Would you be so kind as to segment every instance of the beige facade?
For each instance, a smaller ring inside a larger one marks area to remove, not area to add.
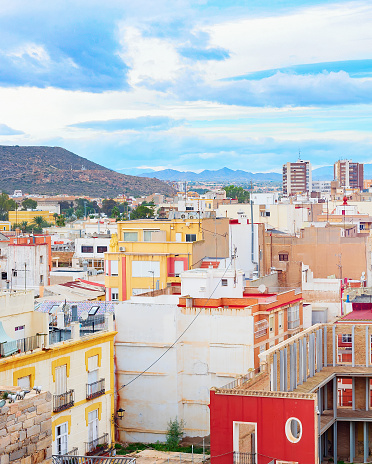
[[[28,389],[38,386],[52,394],[52,424],[53,454],[59,453],[59,433],[64,433],[66,446],[62,451],[67,452],[74,450],[80,455],[92,450],[96,440],[109,445],[114,439],[114,427],[112,421],[114,410],[114,335],[112,316],[107,315],[104,330],[87,335],[80,335],[79,322],[71,323],[71,338],[62,342],[50,344],[48,330],[49,314],[34,312],[31,292],[16,292],[11,294],[0,294],[0,301],[3,317],[0,318],[6,333],[11,338],[16,339],[14,329],[23,330],[24,337],[17,342],[17,350],[12,354],[8,352],[6,357],[0,358],[0,385],[18,386]],[[1,351],[4,356],[4,343]],[[16,314],[12,316],[13,308]]]

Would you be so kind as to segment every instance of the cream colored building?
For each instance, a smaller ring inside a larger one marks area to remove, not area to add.
[[[52,392],[53,398],[52,427],[53,447],[53,454],[64,454],[72,452],[81,455],[94,451],[100,445],[110,445],[114,440],[114,425],[112,419],[114,411],[114,337],[116,333],[113,329],[112,315],[104,314],[101,318],[101,330],[88,334],[86,330],[80,329],[80,322],[73,322],[58,332],[58,327],[64,327],[65,315],[56,308],[51,309],[51,314],[33,311],[33,293],[29,290],[10,293],[0,293],[0,385],[17,385],[25,389],[31,389],[35,386],[41,386],[43,390]],[[53,339],[50,344],[49,322],[57,321]],[[56,334],[68,340],[53,343]]]

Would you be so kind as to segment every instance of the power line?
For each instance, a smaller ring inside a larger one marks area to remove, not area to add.
[[[127,383],[120,386],[117,390],[117,392],[123,388],[129,385],[140,377],[148,371],[152,367],[162,358],[167,354],[183,336],[195,321],[202,312],[202,307],[192,320],[184,330],[177,338],[153,363]],[[205,307],[217,289],[230,266],[231,262],[226,268],[224,272],[213,291],[206,301],[204,305]]]

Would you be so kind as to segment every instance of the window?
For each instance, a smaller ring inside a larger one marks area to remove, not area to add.
[[[278,325],[279,329],[282,329],[283,327],[283,313],[282,311],[278,313]]]
[[[97,246],[97,253],[103,253],[107,252],[107,246]]]
[[[88,357],[88,384],[92,384],[98,381],[98,354],[94,356]],[[91,393],[95,393],[97,392],[93,392]]]
[[[361,223],[360,226],[360,230],[365,230],[365,224]]]
[[[138,232],[124,232],[123,236],[123,240],[129,242],[139,241],[138,240]]]
[[[196,241],[196,234],[186,234],[186,242],[192,242]]]
[[[186,211],[194,211],[194,207],[188,206],[186,206]]]
[[[17,270],[15,269],[12,270],[13,277],[17,277]]]
[[[101,306],[92,306],[88,312],[88,315],[92,316],[95,315],[100,307]]]
[[[270,315],[272,316],[269,316],[269,332],[270,334],[274,334],[274,321],[275,323],[274,315]]]
[[[147,230],[143,232],[143,240],[146,241],[151,241],[152,239],[152,231]]]
[[[260,354],[264,352],[266,349],[266,344],[262,344],[264,345],[261,345],[259,350]]]
[[[7,280],[7,272],[2,272],[1,275],[1,279],[3,280]]]
[[[227,285],[228,287],[228,280],[226,279],[221,279],[221,285],[226,287]]]
[[[111,262],[110,260],[111,266],[111,276],[117,276],[118,274],[118,261],[116,261],[112,260]]]
[[[288,261],[288,253],[280,253],[279,256],[279,261]]]
[[[40,256],[40,264],[43,264],[43,256]]]
[[[40,284],[42,285],[44,282],[44,276],[42,275],[40,275]]]
[[[138,277],[159,278],[160,276],[160,261],[132,261],[132,277]]]
[[[68,452],[68,422],[66,422],[56,426],[56,454],[59,455],[66,455]]]
[[[60,395],[67,392],[67,366],[65,363],[64,365],[56,367],[55,372],[55,387],[56,395]]]
[[[174,271],[175,277],[179,277],[180,275],[184,270],[184,261],[179,260],[174,262]]]
[[[96,409],[88,413],[88,440],[90,443],[96,441],[98,438],[98,409]]]
[[[297,304],[289,308],[288,309],[288,329],[293,329],[299,327],[300,323],[299,310],[299,305]]]
[[[262,320],[255,322],[255,330],[254,335],[255,333],[255,338],[259,338],[267,334],[268,325],[268,321],[265,319],[263,320]]]
[[[111,291],[111,297],[112,301],[118,301],[119,299],[119,292],[118,288],[112,288]]]
[[[352,334],[342,334],[342,343],[352,343]]]
[[[23,389],[30,390],[31,385],[30,384],[30,375],[29,375],[27,376],[26,376],[18,378],[17,382],[17,386],[21,387]]]
[[[93,253],[94,249],[93,251],[93,246],[81,246],[81,252],[84,253]]]

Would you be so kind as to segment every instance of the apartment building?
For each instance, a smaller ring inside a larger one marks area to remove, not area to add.
[[[180,275],[183,271],[200,266],[202,261],[206,258],[227,258],[229,254],[229,219],[225,218],[218,219],[205,218],[201,219],[138,220],[118,222],[118,236],[114,235],[110,243],[109,252],[105,254],[105,283],[107,290],[107,300],[125,301],[133,295],[164,288],[172,283],[180,283]]]
[[[100,235],[91,237],[77,238],[75,240],[75,250],[73,258],[73,264],[78,267],[83,267],[85,261],[88,268],[93,268],[99,270],[104,270],[104,255],[107,251],[108,253],[111,237],[109,236]]]
[[[311,193],[312,189],[312,173],[311,162],[298,159],[300,160],[294,163],[288,162],[283,165],[283,196],[290,196],[299,194],[304,193]]]
[[[352,160],[338,160],[334,165],[334,180],[338,181],[340,188],[354,189],[358,189],[362,190],[364,186],[364,165],[361,163],[352,162]]]
[[[23,222],[32,223],[35,217],[41,216],[45,221],[51,224],[55,224],[55,220],[53,214],[47,210],[48,211],[40,210],[24,210],[16,209],[18,210],[8,212],[8,219],[12,226],[15,224],[20,224]]]
[[[169,288],[158,292],[134,297],[117,305],[115,314],[118,333],[115,343],[117,359],[117,384],[127,386],[119,392],[118,406],[127,412],[119,431],[121,441],[157,442],[166,440],[167,422],[175,417],[185,420],[185,435],[189,437],[204,437],[209,435],[209,390],[212,385],[221,386],[235,380],[241,371],[255,371],[259,366],[259,353],[302,330],[302,295],[293,291],[274,293],[246,293],[243,289],[244,276],[242,270],[202,268],[183,272],[181,276],[181,288],[178,295]],[[169,351],[143,375],[130,382],[164,352],[169,347]],[[172,343],[181,336],[181,340],[172,347]]]
[[[371,377],[372,353],[371,346],[372,316],[371,309],[352,312],[334,324],[317,324],[261,354],[261,373],[254,376],[245,376],[225,388],[212,388],[210,401],[211,419],[211,446],[212,464],[218,463],[243,462],[266,464],[273,462],[318,463],[323,462],[371,462],[370,444],[372,437],[372,426]]]
[[[114,439],[114,426],[112,419],[114,412],[114,335],[112,314],[105,312],[103,304],[99,302],[91,303],[88,311],[84,302],[82,309],[75,305],[75,309],[59,303],[52,303],[45,312],[33,310],[33,293],[30,291],[0,292],[0,385],[17,386],[30,391],[35,385],[52,394],[52,422],[53,454],[71,454],[83,455],[96,452],[98,448],[106,448]]]
[[[42,294],[44,286],[49,285],[50,281],[50,273],[52,264],[51,255],[51,237],[42,235],[29,235],[31,236],[0,237],[0,264],[1,274],[0,289],[33,289],[36,295]]]

